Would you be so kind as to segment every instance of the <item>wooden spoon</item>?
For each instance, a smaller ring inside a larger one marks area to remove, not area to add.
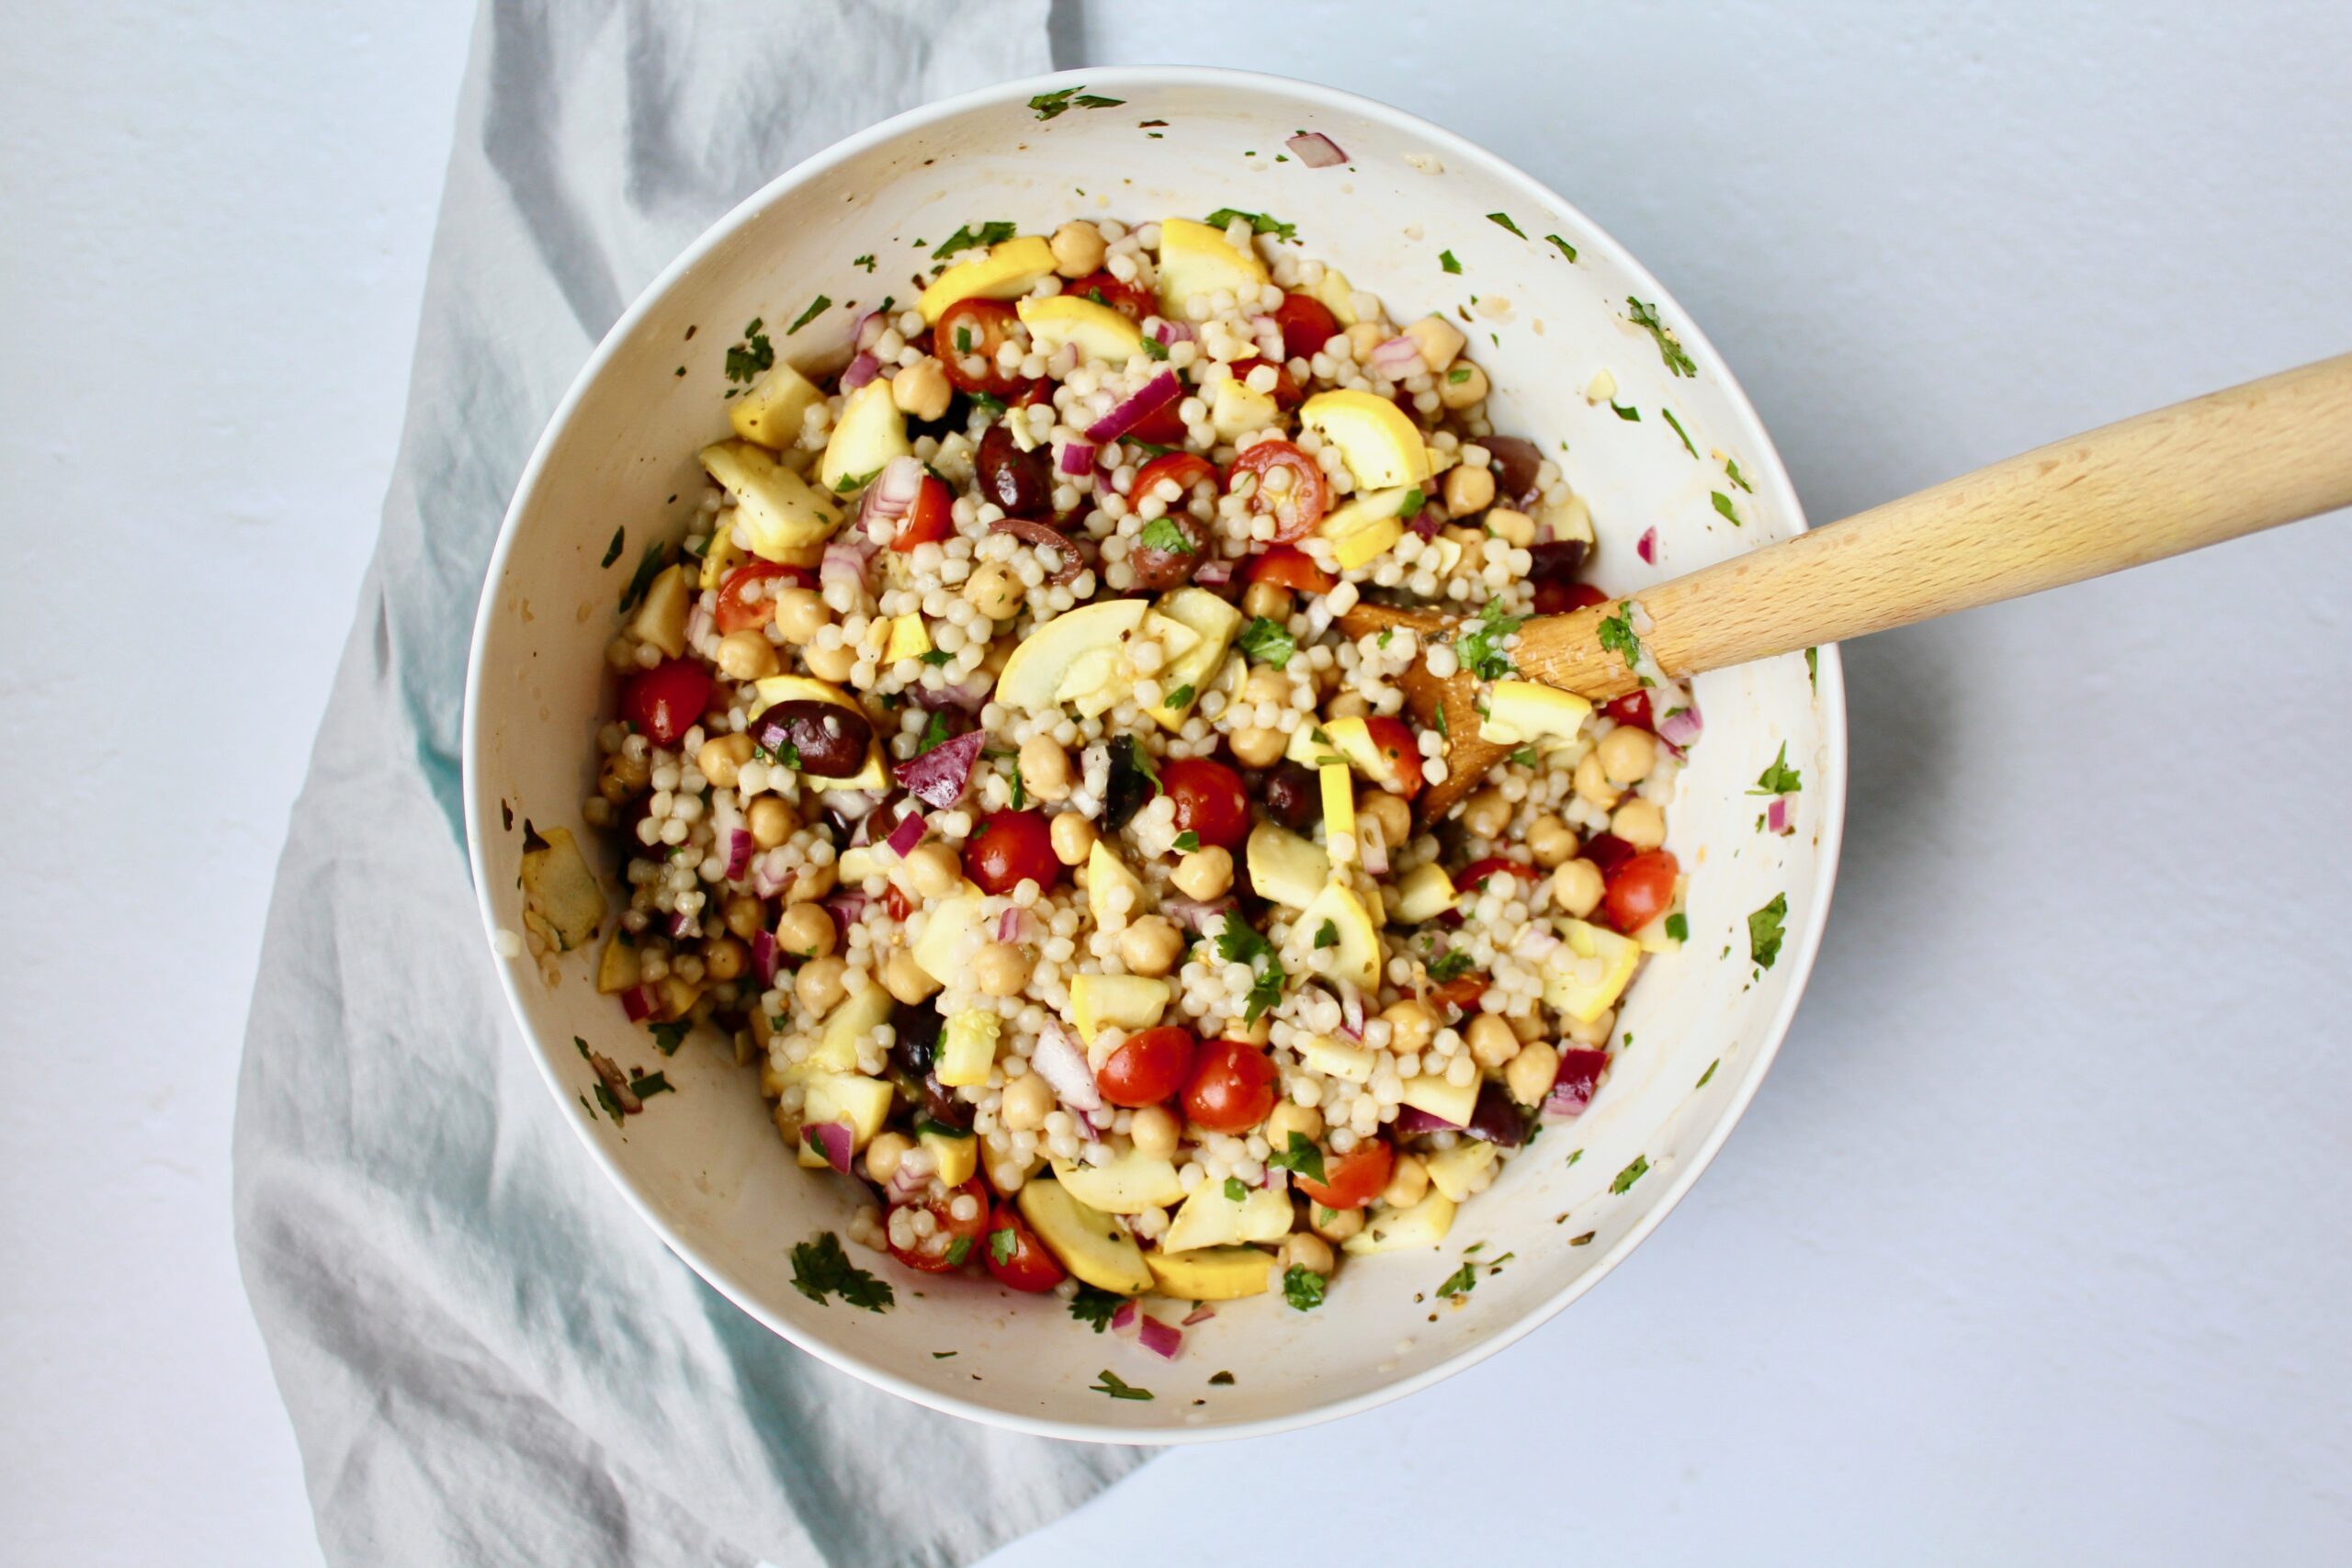
[[[2344,355],[2156,411],[2026,453],[1797,536],[1723,561],[1632,595],[1652,626],[1640,641],[1668,676],[1681,677],[1917,622],[2079,581],[2352,504],[2352,355]],[[1602,622],[1623,615],[1625,600],[1525,621],[1510,653],[1520,675],[1600,702],[1638,688],[1628,656],[1600,645]],[[1510,748],[1480,739],[1475,708],[1479,683],[1465,671],[1441,680],[1417,661],[1399,682],[1420,726],[1433,728],[1442,704],[1448,774],[1421,795],[1423,819],[1440,820]],[[1454,624],[1441,614],[1363,604],[1338,618],[1351,637],[1400,626],[1426,634]]]

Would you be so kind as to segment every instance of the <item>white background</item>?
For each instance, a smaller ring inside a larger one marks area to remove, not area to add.
[[[997,1563],[1342,1560],[1871,1562],[2340,1560],[2352,1549],[2352,1343],[2339,1319],[2352,1284],[2352,1036],[2338,1002],[2352,858],[2342,778],[2352,755],[2352,542],[2342,515],[2198,558],[1853,648],[1854,804],[1837,912],[1811,994],[1775,1074],[1707,1180],[1616,1278],[1516,1350],[1405,1404],[1294,1438],[1174,1454]],[[0,1122],[0,1324],[14,1361],[0,1427],[12,1562],[280,1563],[316,1560],[294,1448],[233,1269],[225,1156],[236,1055],[271,865],[349,615],[391,456],[471,4],[377,8],[215,4],[19,7],[0,76],[0,966],[17,1027]],[[1818,522],[2104,419],[2352,346],[2351,12],[2339,5],[1973,7],[1934,19],[1876,5],[1587,6],[1197,1],[1182,9],[1096,2],[1057,16],[1057,59],[1239,63],[1324,79],[1419,111],[1523,164],[1611,228],[1661,275],[1744,377]]]

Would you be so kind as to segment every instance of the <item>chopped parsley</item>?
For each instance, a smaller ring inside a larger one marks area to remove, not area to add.
[[[944,649],[934,648],[917,656],[922,663],[936,667],[944,666],[953,662],[955,655]]]
[[[1288,1134],[1286,1148],[1269,1155],[1266,1163],[1270,1168],[1285,1168],[1319,1184],[1326,1181],[1326,1169],[1321,1148],[1301,1132],[1294,1131]]]
[[[1622,653],[1628,670],[1635,668],[1641,656],[1640,643],[1631,620],[1631,601],[1621,601],[1617,615],[1602,619],[1598,629],[1598,645],[1605,651],[1612,650]]]
[[[1736,459],[1726,457],[1725,462],[1726,476],[1732,483],[1744,491],[1753,493],[1753,487],[1741,473]]]
[[[623,1108],[617,1099],[605,1082],[600,1077],[593,1086],[598,1103],[617,1126],[622,1123],[624,1115]]]
[[[601,568],[610,568],[623,552],[625,543],[626,528],[624,525],[616,528],[600,564]]]
[[[666,563],[669,547],[665,543],[658,540],[647,547],[630,581],[624,590],[619,604],[620,613],[627,615],[643,597]]]
[[[1623,421],[1636,423],[1640,422],[1641,416],[1636,407],[1618,404],[1612,400],[1610,405],[1612,412]]]
[[[726,351],[724,365],[726,377],[731,382],[749,383],[771,367],[775,361],[775,352],[771,342],[763,330],[763,323],[761,318],[753,318],[744,329],[743,340]]]
[[[854,257],[851,265],[862,267],[870,274],[876,270],[876,259],[870,253]]]
[[[1195,695],[1195,687],[1188,683],[1178,687],[1165,696],[1165,705],[1173,709],[1182,709],[1193,702]]]
[[[1380,632],[1376,639],[1376,647],[1385,649],[1393,639],[1394,628],[1385,628]]]
[[[1211,1386],[1233,1386],[1236,1381],[1233,1373],[1228,1371],[1222,1371],[1213,1376],[1209,1381]]]
[[[1441,251],[1440,261],[1443,271],[1449,274],[1459,275],[1463,270],[1461,265],[1450,250]]]
[[[943,744],[949,739],[947,716],[944,711],[934,710],[929,716],[917,747],[916,755],[920,756]]]
[[[1144,547],[1189,556],[1198,554],[1198,547],[1192,536],[1170,517],[1163,516],[1153,520],[1145,526],[1139,536],[1139,542]]]
[[[1486,215],[1489,220],[1521,239],[1528,238],[1525,234],[1506,212],[1497,211]]]
[[[1756,787],[1747,792],[1752,795],[1773,795],[1799,793],[1802,788],[1800,771],[1787,766],[1787,744],[1783,742],[1774,761],[1759,774]]]
[[[1430,981],[1440,985],[1447,984],[1469,973],[1475,965],[1475,961],[1468,953],[1450,949],[1427,965],[1427,971]]]
[[[1303,1312],[1312,1310],[1324,1303],[1327,1281],[1325,1277],[1300,1265],[1293,1265],[1285,1272],[1283,1288],[1284,1299],[1291,1307]]]
[[[972,347],[972,336],[969,327],[960,325],[956,329],[955,341],[956,352],[960,355],[969,355]]]
[[[1818,679],[1818,647],[1809,647],[1804,649],[1804,657],[1808,671],[1809,682],[1817,693]]]
[[[1147,335],[1140,340],[1140,346],[1148,358],[1157,361],[1164,361],[1170,357],[1170,348],[1156,338]]]
[[[1245,1021],[1253,1025],[1260,1016],[1281,1000],[1286,974],[1272,943],[1236,913],[1228,913],[1222,922],[1215,948],[1221,962],[1247,964],[1252,968],[1254,979],[1249,996]]]
[[[952,1241],[945,1254],[945,1259],[952,1268],[961,1266],[968,1257],[972,1244],[970,1237],[959,1235]]]
[[[1018,231],[1016,225],[1009,220],[992,220],[982,223],[976,232],[970,225],[961,226],[931,251],[934,261],[942,260],[960,251],[976,247],[989,247],[1013,238]]]
[[[1437,1288],[1436,1294],[1442,1298],[1465,1295],[1474,1290],[1477,1281],[1476,1262],[1465,1260],[1458,1270],[1448,1278]]]
[[[1009,764],[1011,789],[1011,807],[1016,811],[1023,809],[1025,803],[1025,786],[1017,756]]]
[[[1526,745],[1512,750],[1509,755],[1509,761],[1518,765],[1532,768],[1538,765],[1539,758],[1536,749],[1532,745]]]
[[[1007,1227],[991,1231],[989,1235],[989,1250],[991,1260],[1001,1265],[1009,1263],[1018,1247],[1018,1237],[1013,1229]]]
[[[1319,950],[1334,947],[1338,944],[1339,937],[1335,920],[1328,919],[1321,922],[1313,939],[1313,949]]]
[[[1685,913],[1679,911],[1667,915],[1664,928],[1667,938],[1677,942],[1687,942],[1689,935],[1688,919]]]
[[[792,335],[832,305],[830,298],[820,293],[787,329],[787,336]]]
[[[1577,255],[1576,248],[1557,233],[1548,233],[1544,237],[1557,247],[1570,263],[1577,261]]]
[[[1654,306],[1629,296],[1630,320],[1651,334],[1669,372],[1676,377],[1695,377],[1696,367],[1671,330],[1661,321]]]
[[[1720,1057],[1711,1063],[1694,1087],[1694,1089],[1703,1089],[1712,1079],[1720,1065]]]
[[[1295,226],[1264,213],[1250,213],[1225,207],[1209,214],[1204,221],[1210,225],[1221,229],[1227,227],[1237,218],[1246,220],[1256,234],[1271,234],[1282,241],[1295,240],[1296,234]]]
[[[1238,1178],[1230,1176],[1225,1179],[1223,1190],[1225,1197],[1229,1201],[1238,1203],[1245,1201],[1249,1193],[1249,1188]]]
[[[1097,1334],[1106,1331],[1112,1317],[1128,1298],[1089,1284],[1081,1283],[1077,1293],[1069,1303],[1070,1314],[1078,1321],[1091,1324]]]
[[[1469,630],[1457,636],[1453,645],[1459,663],[1484,682],[1509,678],[1516,669],[1502,645],[1526,619],[1507,614],[1498,600],[1488,600]]]
[[[1283,624],[1264,616],[1259,616],[1251,621],[1236,640],[1236,645],[1247,657],[1280,670],[1284,668],[1296,650],[1296,640]]]
[[[1072,107],[1097,108],[1122,106],[1125,100],[1084,93],[1081,85],[1038,95],[1028,100],[1028,107],[1035,111],[1039,121],[1050,121]]]
[[[878,476],[881,469],[877,468],[863,474],[844,474],[835,483],[834,488],[836,494],[846,496],[856,492],[864,488]]]
[[[892,1285],[851,1263],[835,1234],[827,1230],[809,1241],[796,1245],[792,1251],[793,1284],[806,1298],[824,1305],[829,1295],[838,1295],[845,1303],[878,1313],[895,1304]]]
[[[1611,1191],[1615,1194],[1622,1194],[1627,1191],[1650,1168],[1645,1156],[1637,1156],[1635,1159],[1619,1172],[1611,1183]]]
[[[1698,456],[1694,446],[1687,433],[1671,411],[1662,405],[1660,410],[1661,415],[1673,430],[1692,457],[1696,459]]]
[[[1434,715],[1435,728],[1442,738],[1450,740],[1450,729],[1444,702],[1441,701],[1435,706]]]
[[[1408,491],[1401,502],[1396,516],[1400,520],[1408,522],[1416,518],[1427,503],[1427,496],[1423,491],[1416,487]]]
[[[1127,1384],[1106,1368],[1100,1372],[1098,1382],[1089,1387],[1091,1391],[1102,1393],[1115,1399],[1150,1401],[1155,1397],[1148,1390]]]
[[[674,1092],[674,1088],[667,1081],[664,1073],[657,1071],[634,1077],[629,1080],[628,1089],[641,1100],[660,1093]]]
[[[1763,970],[1773,966],[1782,944],[1787,904],[1785,894],[1780,894],[1747,918],[1752,960]]]
[[[1200,842],[1197,831],[1189,829],[1178,834],[1174,841],[1174,848],[1180,852],[1189,854],[1199,850]]]
[[[679,1020],[675,1021],[649,1024],[649,1032],[652,1036],[657,1049],[665,1056],[675,1055],[691,1026],[687,1020]]]
[[[1732,500],[1727,493],[1720,491],[1711,491],[1713,503],[1715,510],[1736,526],[1743,525],[1741,520],[1736,513]]]

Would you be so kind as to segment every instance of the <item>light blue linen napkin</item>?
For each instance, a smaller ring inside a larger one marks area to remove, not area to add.
[[[1046,68],[1046,0],[707,0],[696,6],[492,3],[478,22],[429,276],[405,430],[379,544],[278,872],[246,1042],[233,1146],[241,1266],[300,1441],[322,1543],[332,1562],[944,1564],[967,1562],[1066,1511],[1141,1461],[1143,1453],[1020,1438],[935,1415],[868,1388],[770,1336],[671,1256],[585,1161],[513,1033],[479,930],[457,818],[461,680],[478,592],[503,508],[538,432],[576,370],[634,293],[709,222],[779,171],[849,132],[923,100]]]

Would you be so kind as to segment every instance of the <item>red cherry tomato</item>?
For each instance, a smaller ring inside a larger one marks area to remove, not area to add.
[[[1604,910],[1611,924],[1623,933],[1636,931],[1671,908],[1679,865],[1672,852],[1660,849],[1634,853],[1605,876]]]
[[[1161,762],[1159,773],[1162,788],[1172,799],[1178,832],[1196,832],[1201,846],[1234,849],[1242,843],[1250,827],[1246,790],[1239,773],[1225,764],[1207,758],[1186,758]]]
[[[1136,423],[1122,439],[1162,446],[1180,446],[1190,438],[1180,411],[1181,400],[1172,400],[1155,410]]]
[[[1408,802],[1418,795],[1425,784],[1421,758],[1414,731],[1401,719],[1385,716],[1371,716],[1364,720],[1373,745],[1396,773],[1396,793]]]
[[[1489,982],[1485,976],[1464,975],[1430,988],[1427,998],[1431,1002],[1466,1012],[1479,1001]]]
[[[1311,533],[1323,517],[1329,495],[1324,476],[1313,458],[1287,441],[1274,439],[1261,442],[1235,458],[1226,480],[1228,491],[1245,473],[1254,479],[1259,488],[1249,502],[1251,512],[1273,513],[1277,519],[1274,542],[1288,543]],[[1278,468],[1290,477],[1280,511],[1268,502],[1268,479]]]
[[[1266,581],[1304,592],[1327,592],[1334,586],[1337,581],[1295,546],[1273,546],[1262,554],[1250,558],[1246,576],[1249,582]]]
[[[894,551],[910,552],[922,544],[944,542],[953,535],[952,492],[944,481],[926,473],[920,483],[918,493],[890,546]]]
[[[1095,1076],[1103,1099],[1120,1107],[1137,1108],[1162,1103],[1184,1088],[1192,1073],[1195,1043],[1190,1032],[1179,1027],[1166,1026],[1144,1030],[1127,1039],[1108,1056]]]
[[[1585,841],[1580,851],[1580,857],[1592,863],[1602,874],[1605,879],[1613,874],[1617,868],[1635,853],[1631,845],[1611,833],[1603,832],[1593,836]]]
[[[1220,1039],[1204,1043],[1196,1055],[1191,1080],[1184,1091],[1183,1105],[1190,1121],[1207,1132],[1230,1134],[1247,1132],[1264,1121],[1278,1099],[1276,1070],[1262,1050],[1240,1042]]]
[[[1000,1201],[988,1216],[988,1229],[982,1258],[990,1274],[1008,1288],[1028,1293],[1042,1293],[1052,1291],[1066,1277],[1063,1269],[1041,1244],[1012,1205]]]
[[[658,665],[631,676],[624,685],[621,699],[622,716],[656,744],[672,746],[700,718],[708,699],[713,681],[707,668],[690,660],[666,660]]]
[[[1279,408],[1284,410],[1294,409],[1303,402],[1305,394],[1295,377],[1292,375],[1286,364],[1274,365],[1275,383],[1271,394]],[[1236,378],[1245,379],[1252,369],[1267,361],[1258,355],[1231,363],[1231,371]]]
[[[1064,284],[1062,293],[1066,296],[1087,299],[1114,310],[1139,325],[1148,316],[1158,313],[1158,302],[1151,291],[1129,283],[1123,283],[1107,271],[1099,271]]]
[[[781,587],[814,588],[816,575],[803,568],[754,559],[733,570],[721,583],[714,616],[717,629],[723,635],[764,625],[774,615],[774,593]],[[748,595],[752,583],[765,584],[755,600]]]
[[[967,873],[986,894],[1009,896],[1023,879],[1035,880],[1042,892],[1056,886],[1063,869],[1052,848],[1048,822],[1041,810],[1001,811],[987,817],[967,842],[963,855]]]
[[[926,1208],[938,1222],[938,1234],[949,1237],[945,1248],[938,1253],[904,1249],[892,1242],[888,1250],[901,1263],[924,1272],[946,1272],[975,1259],[974,1254],[985,1245],[989,1224],[989,1195],[976,1174],[945,1198],[922,1205],[894,1205],[889,1213],[894,1215],[902,1208]],[[976,1201],[969,1220],[954,1219],[951,1206],[956,1199],[968,1195]],[[959,1249],[955,1244],[959,1239],[967,1244]]]
[[[1205,457],[1188,452],[1171,452],[1150,459],[1137,472],[1129,494],[1138,500],[1145,495],[1162,479],[1173,479],[1182,491],[1189,492],[1194,485],[1204,480],[1216,480],[1217,470]]]
[[[1533,606],[1535,613],[1542,615],[1564,614],[1606,603],[1608,596],[1592,584],[1580,582],[1562,582],[1555,579],[1547,579],[1535,582]]]
[[[1470,863],[1454,880],[1456,887],[1466,893],[1475,890],[1482,890],[1487,880],[1498,873],[1508,872],[1516,882],[1518,890],[1522,895],[1532,891],[1541,878],[1527,863],[1504,856],[1490,856]]]
[[[886,889],[884,896],[886,909],[893,920],[903,921],[910,913],[914,906],[910,897],[897,884],[892,883]]]
[[[1655,732],[1649,694],[1646,690],[1640,690],[1611,700],[1602,705],[1602,712],[1616,723]]]
[[[967,299],[947,307],[933,328],[934,351],[949,381],[960,390],[1008,400],[1027,389],[1029,384],[1018,375],[1002,370],[995,360],[998,348],[1009,339],[1019,320],[1014,306],[996,299]],[[975,355],[984,363],[977,376],[966,369],[965,361]]]
[[[1273,316],[1281,330],[1284,355],[1288,358],[1311,357],[1341,331],[1334,314],[1321,302],[1306,295],[1287,292]]]
[[[1345,1156],[1332,1156],[1327,1151],[1324,1156],[1325,1179],[1321,1183],[1295,1174],[1294,1185],[1312,1201],[1327,1209],[1341,1211],[1358,1209],[1385,1190],[1393,1171],[1394,1151],[1386,1142],[1376,1138],[1362,1143]]]

